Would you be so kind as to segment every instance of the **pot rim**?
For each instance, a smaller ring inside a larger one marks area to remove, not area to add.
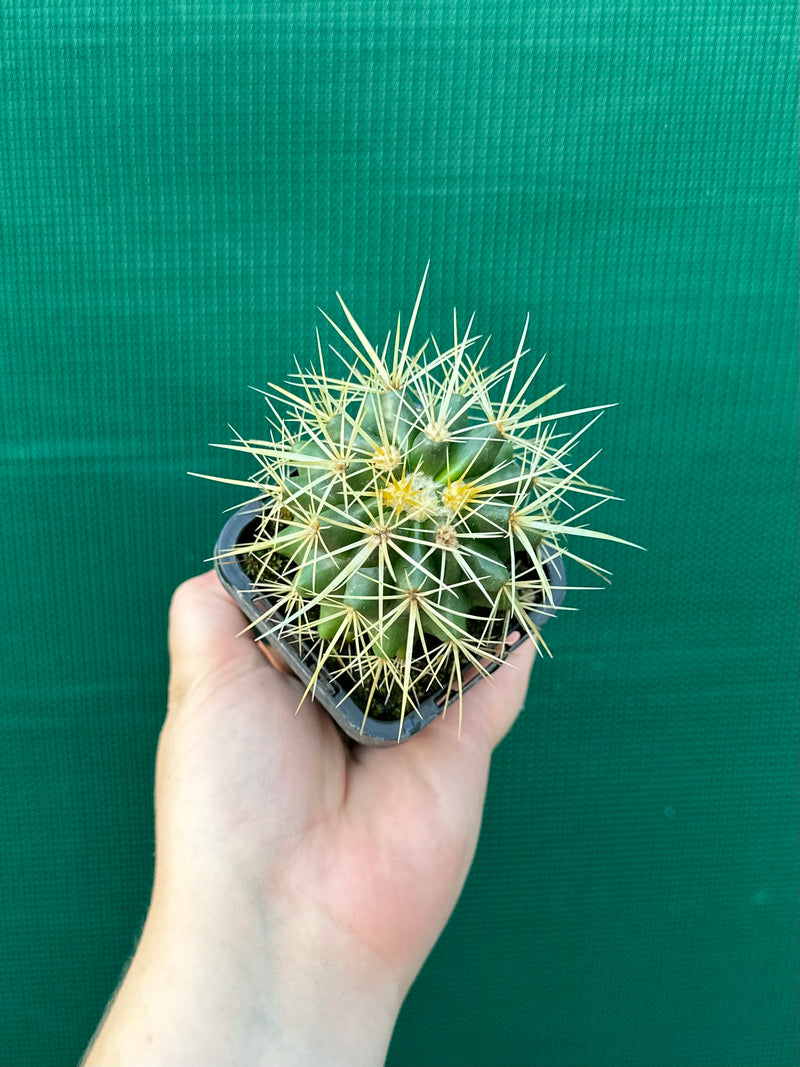
[[[242,532],[262,511],[263,501],[259,499],[245,503],[237,509],[224,524],[215,547],[213,563],[222,584],[249,620],[258,640],[265,640],[281,655],[304,684],[310,681],[312,672],[303,657],[301,644],[269,632],[270,626],[263,621],[264,613],[271,604],[269,597],[255,590],[239,561],[239,557],[230,553],[239,545]],[[355,742],[376,746],[394,745],[408,740],[444,712],[458,697],[457,691],[446,701],[447,691],[442,688],[408,711],[402,720],[380,720],[366,714],[340,683],[330,677],[323,668],[311,695],[323,706],[344,733]],[[555,615],[566,595],[565,572],[562,556],[551,552],[542,561],[552,576],[553,604],[533,610],[529,616],[533,624],[540,628]],[[529,637],[523,632],[519,639],[506,646],[503,660]],[[486,676],[478,674],[462,687],[463,693]],[[494,663],[486,667],[489,675],[502,664]]]

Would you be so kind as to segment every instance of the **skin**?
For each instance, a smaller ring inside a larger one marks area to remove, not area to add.
[[[463,886],[478,839],[492,751],[510,729],[523,703],[535,648],[527,641],[495,675],[465,694],[460,739],[457,707],[403,746],[386,749],[347,747],[326,712],[308,700],[294,715],[303,687],[242,631],[244,619],[211,572],[184,583],[175,593],[170,612],[171,671],[168,714],[159,741],[156,772],[156,871],[151,902],[138,949],[84,1059],[84,1065],[293,1065],[382,1064],[402,1001],[450,915]]]

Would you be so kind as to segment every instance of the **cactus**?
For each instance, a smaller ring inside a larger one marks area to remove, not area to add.
[[[454,345],[444,350],[432,338],[415,350],[411,339],[424,285],[424,277],[407,330],[398,323],[379,350],[369,341],[338,293],[349,331],[328,319],[349,351],[343,355],[331,346],[338,365],[333,370],[317,335],[318,363],[296,372],[291,389],[274,383],[265,392],[272,428],[269,440],[237,440],[226,446],[247,452],[259,467],[247,483],[263,503],[253,543],[237,547],[254,585],[272,604],[264,617],[272,632],[310,647],[317,660],[309,691],[323,668],[359,698],[365,715],[405,717],[426,694],[445,689],[448,702],[461,694],[468,674],[487,673],[500,659],[512,631],[542,640],[530,617],[533,608],[555,612],[556,599],[544,560],[560,555],[605,573],[567,548],[566,537],[609,537],[584,526],[585,515],[609,498],[608,492],[583,480],[588,460],[571,467],[570,456],[585,430],[601,415],[602,406],[552,416],[540,410],[561,388],[532,399],[529,393],[542,361],[523,376],[527,322],[513,360],[490,371],[481,363],[487,345],[471,334],[473,319],[461,335],[454,315]],[[559,430],[560,419],[590,415],[573,433]]]

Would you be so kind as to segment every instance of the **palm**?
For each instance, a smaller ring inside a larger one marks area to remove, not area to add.
[[[251,640],[236,637],[242,617],[211,575],[188,585],[197,600],[192,610],[181,613],[182,633],[173,635],[173,706],[179,707],[163,733],[159,775],[164,787],[172,790],[167,838],[189,834],[193,852],[260,886],[268,876],[270,897],[325,918],[337,935],[356,942],[390,969],[406,971],[410,982],[452,909],[466,875],[478,835],[492,744],[506,731],[522,701],[532,647],[514,653],[520,669],[502,668],[491,686],[483,684],[465,696],[463,727],[458,741],[458,708],[406,745],[390,749],[347,748],[329,717],[309,702],[293,715],[303,688],[298,681],[274,671]]]

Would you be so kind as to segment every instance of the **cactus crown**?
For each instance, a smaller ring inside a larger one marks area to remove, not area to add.
[[[565,536],[607,537],[582,525],[585,515],[610,496],[582,478],[587,461],[571,466],[569,457],[583,432],[600,416],[601,406],[552,416],[539,409],[560,390],[530,399],[530,389],[542,361],[523,377],[527,323],[514,358],[497,371],[480,365],[486,345],[471,335],[472,320],[461,336],[454,316],[454,345],[443,351],[432,338],[417,350],[410,345],[422,288],[406,331],[399,321],[380,350],[371,344],[339,295],[351,333],[329,320],[350,351],[344,356],[331,346],[344,368],[332,374],[317,334],[318,363],[296,372],[292,389],[272,384],[264,394],[272,412],[270,440],[238,440],[229,446],[253,455],[259,467],[248,483],[264,503],[252,543],[238,547],[252,581],[272,605],[265,615],[272,632],[310,646],[318,661],[310,690],[323,668],[359,698],[365,714],[404,718],[424,696],[446,690],[448,703],[462,692],[466,673],[481,673],[498,660],[512,630],[538,638],[530,609],[555,609],[544,559],[563,555],[603,573],[566,547]],[[575,432],[558,431],[559,418],[591,415]]]

